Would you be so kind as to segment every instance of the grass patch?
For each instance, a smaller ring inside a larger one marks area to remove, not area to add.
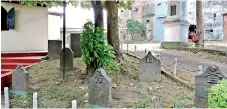
[[[74,59],[74,69],[71,71],[67,71],[66,74],[65,82],[62,82],[60,67],[60,64],[58,59],[51,59],[33,66],[28,70],[29,74],[29,83],[30,87],[28,96],[26,97],[22,97],[18,95],[10,95],[10,106],[13,108],[32,108],[32,93],[37,91],[38,95],[38,107],[41,108],[67,108],[71,107],[71,101],[76,99],[79,107],[83,107],[84,103],[84,96],[87,91],[87,89],[82,87],[85,87],[86,85],[80,83],[78,80],[80,80],[78,75],[79,75],[83,72],[81,71],[85,66],[82,64],[80,59]]]
[[[59,59],[53,59],[42,62],[32,67],[28,70],[29,74],[29,83],[30,87],[28,97],[22,97],[18,95],[10,95],[10,106],[13,108],[32,108],[32,93],[37,91],[38,95],[38,108],[71,108],[71,100],[77,100],[77,106],[80,108],[84,108],[86,98],[84,97],[86,93],[88,93],[87,85],[87,81],[83,80],[85,79],[84,75],[86,66],[80,58],[74,58],[74,66],[73,70],[67,71],[64,82],[62,81],[60,67],[60,63]],[[152,91],[148,93],[144,93],[142,89],[146,89],[147,87],[140,84],[138,80],[139,73],[138,70],[138,59],[123,55],[124,59],[121,64],[121,71],[110,70],[106,70],[109,77],[112,78],[112,82],[118,85],[117,87],[112,89],[112,94],[113,98],[112,107],[117,108],[121,108],[125,106],[128,108],[135,107],[135,108],[158,107],[164,107],[166,104],[171,102],[177,106],[175,107],[182,107],[174,102],[177,97],[177,102],[178,101],[186,107],[188,107],[188,105],[193,103],[193,92],[182,86],[176,83],[162,75],[160,77],[156,82],[148,83],[148,87],[152,87]],[[182,95],[182,101],[178,99],[178,93],[183,93],[183,92],[187,93],[189,97]],[[191,97],[192,99],[187,99]]]
[[[146,99],[138,101],[132,105],[132,108],[150,108],[152,105],[152,100],[150,99]]]

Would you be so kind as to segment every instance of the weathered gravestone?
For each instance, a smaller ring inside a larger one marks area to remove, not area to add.
[[[72,70],[73,68],[73,62],[74,54],[70,48],[65,48],[65,66],[64,68],[67,70]],[[63,62],[64,60],[63,59],[63,55],[64,49],[63,51],[64,48],[63,48],[60,55],[60,69],[63,70]]]
[[[70,36],[71,44],[71,48],[74,53],[74,57],[81,57],[82,55],[81,47],[80,44],[81,46],[80,39],[80,34],[78,33],[71,33]]]
[[[62,41],[60,40],[48,40],[48,57],[50,58],[57,59],[55,58],[60,58],[60,54],[62,49]]]
[[[25,95],[25,94],[29,87],[29,73],[24,69],[22,65],[18,65],[16,68],[16,70],[12,72],[12,88],[11,92],[17,94],[21,95]]]
[[[161,64],[160,60],[159,60],[152,55],[150,51],[149,51],[147,55],[142,59],[139,60],[139,81],[144,82],[150,82],[156,80],[157,77],[160,76],[161,72]]]
[[[216,84],[221,80],[226,78],[220,71],[218,67],[219,66],[213,65],[212,65],[208,66],[208,67],[204,73],[196,75],[195,80],[195,86],[196,84],[195,91],[195,107],[198,108],[207,108],[208,106],[208,95],[209,89],[210,89],[212,85]]]
[[[109,78],[106,74],[106,73],[103,68],[100,68],[96,70],[92,77],[89,78],[88,83],[89,96],[88,100],[88,104],[86,104],[86,107],[89,108],[94,107],[98,108],[99,107],[103,107],[107,108],[110,107],[110,103],[112,99],[111,90],[112,86],[112,82],[111,78]]]

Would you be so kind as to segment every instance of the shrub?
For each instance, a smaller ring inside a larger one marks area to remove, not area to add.
[[[92,66],[96,69],[99,67],[103,67],[108,69],[113,68],[118,68],[117,65],[116,61],[114,61],[115,56],[115,52],[113,51],[113,47],[108,44],[105,44],[104,39],[104,29],[100,28],[96,28],[95,30],[94,24],[90,21],[89,21],[83,25],[83,31],[81,35],[81,40],[82,58],[83,62],[88,65],[91,65],[91,63],[94,63],[94,66]]]
[[[211,108],[227,108],[227,80],[221,80],[219,83],[212,86],[209,91],[208,100],[208,107]]]

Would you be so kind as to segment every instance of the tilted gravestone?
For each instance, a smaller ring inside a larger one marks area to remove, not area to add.
[[[81,46],[80,39],[80,34],[78,33],[71,33],[70,36],[71,44],[71,48],[74,53],[74,57],[81,57],[82,55],[81,47],[80,44]]]
[[[22,92],[26,92],[28,90],[29,86],[29,73],[24,69],[22,65],[18,65],[16,68],[16,70],[12,72],[12,90]]]
[[[101,107],[106,107],[104,108],[110,107],[110,103],[112,99],[111,90],[112,86],[112,82],[111,78],[109,78],[106,74],[106,73],[103,68],[100,68],[96,70],[92,77],[89,78],[88,83],[89,96],[88,101],[87,108],[96,107],[96,108]]]
[[[160,60],[159,60],[152,55],[150,51],[149,51],[147,55],[142,59],[139,60],[139,81],[144,82],[150,82],[156,80],[157,77],[160,76],[161,72],[161,64]]]
[[[57,59],[55,58],[60,58],[60,54],[62,49],[62,41],[60,40],[48,40],[48,57],[50,58]]]
[[[70,48],[65,48],[65,67],[64,68],[67,70],[72,70],[73,68],[73,64],[74,54]],[[60,55],[60,69],[63,70],[63,61],[64,62],[63,58],[64,48],[63,48]]]
[[[195,86],[196,84],[195,91],[195,107],[198,108],[207,108],[208,106],[208,95],[209,89],[210,89],[212,85],[216,84],[221,80],[226,78],[220,71],[218,66],[214,65],[212,65],[208,66],[208,67],[204,73],[197,75],[196,74],[195,81]]]

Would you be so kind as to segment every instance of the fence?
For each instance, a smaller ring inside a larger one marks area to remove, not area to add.
[[[190,70],[185,67],[179,62],[178,63],[178,59],[176,58],[174,59],[172,63],[169,63],[165,62],[165,61],[160,53],[158,53],[157,57],[161,62],[161,66],[165,69],[172,68],[173,75],[176,76],[177,74],[176,75],[177,71],[177,67],[178,69],[180,68],[184,70],[186,72],[191,72],[189,73],[193,72],[196,73],[198,69],[192,70]],[[154,49],[153,50],[151,49],[148,50],[148,48],[141,48],[140,46],[140,48],[135,44],[130,44],[132,46],[129,46],[129,44],[125,44],[127,46],[125,47],[127,48],[123,47],[123,43],[121,43],[120,48],[121,51],[125,51],[125,48],[126,50],[126,51],[129,55],[129,53],[131,54],[132,52],[132,55],[136,55],[136,57],[139,53],[140,56],[138,57],[141,57],[147,55],[148,51],[151,50],[153,51]],[[199,66],[200,69],[203,66]],[[143,51],[144,53],[144,54],[142,53]]]
[[[4,108],[7,109],[10,107],[9,100],[9,92],[8,87],[4,87]],[[38,107],[38,96],[37,92],[34,92],[33,95],[33,109],[37,109]],[[76,109],[77,107],[77,101],[76,100],[72,100],[72,109]]]

